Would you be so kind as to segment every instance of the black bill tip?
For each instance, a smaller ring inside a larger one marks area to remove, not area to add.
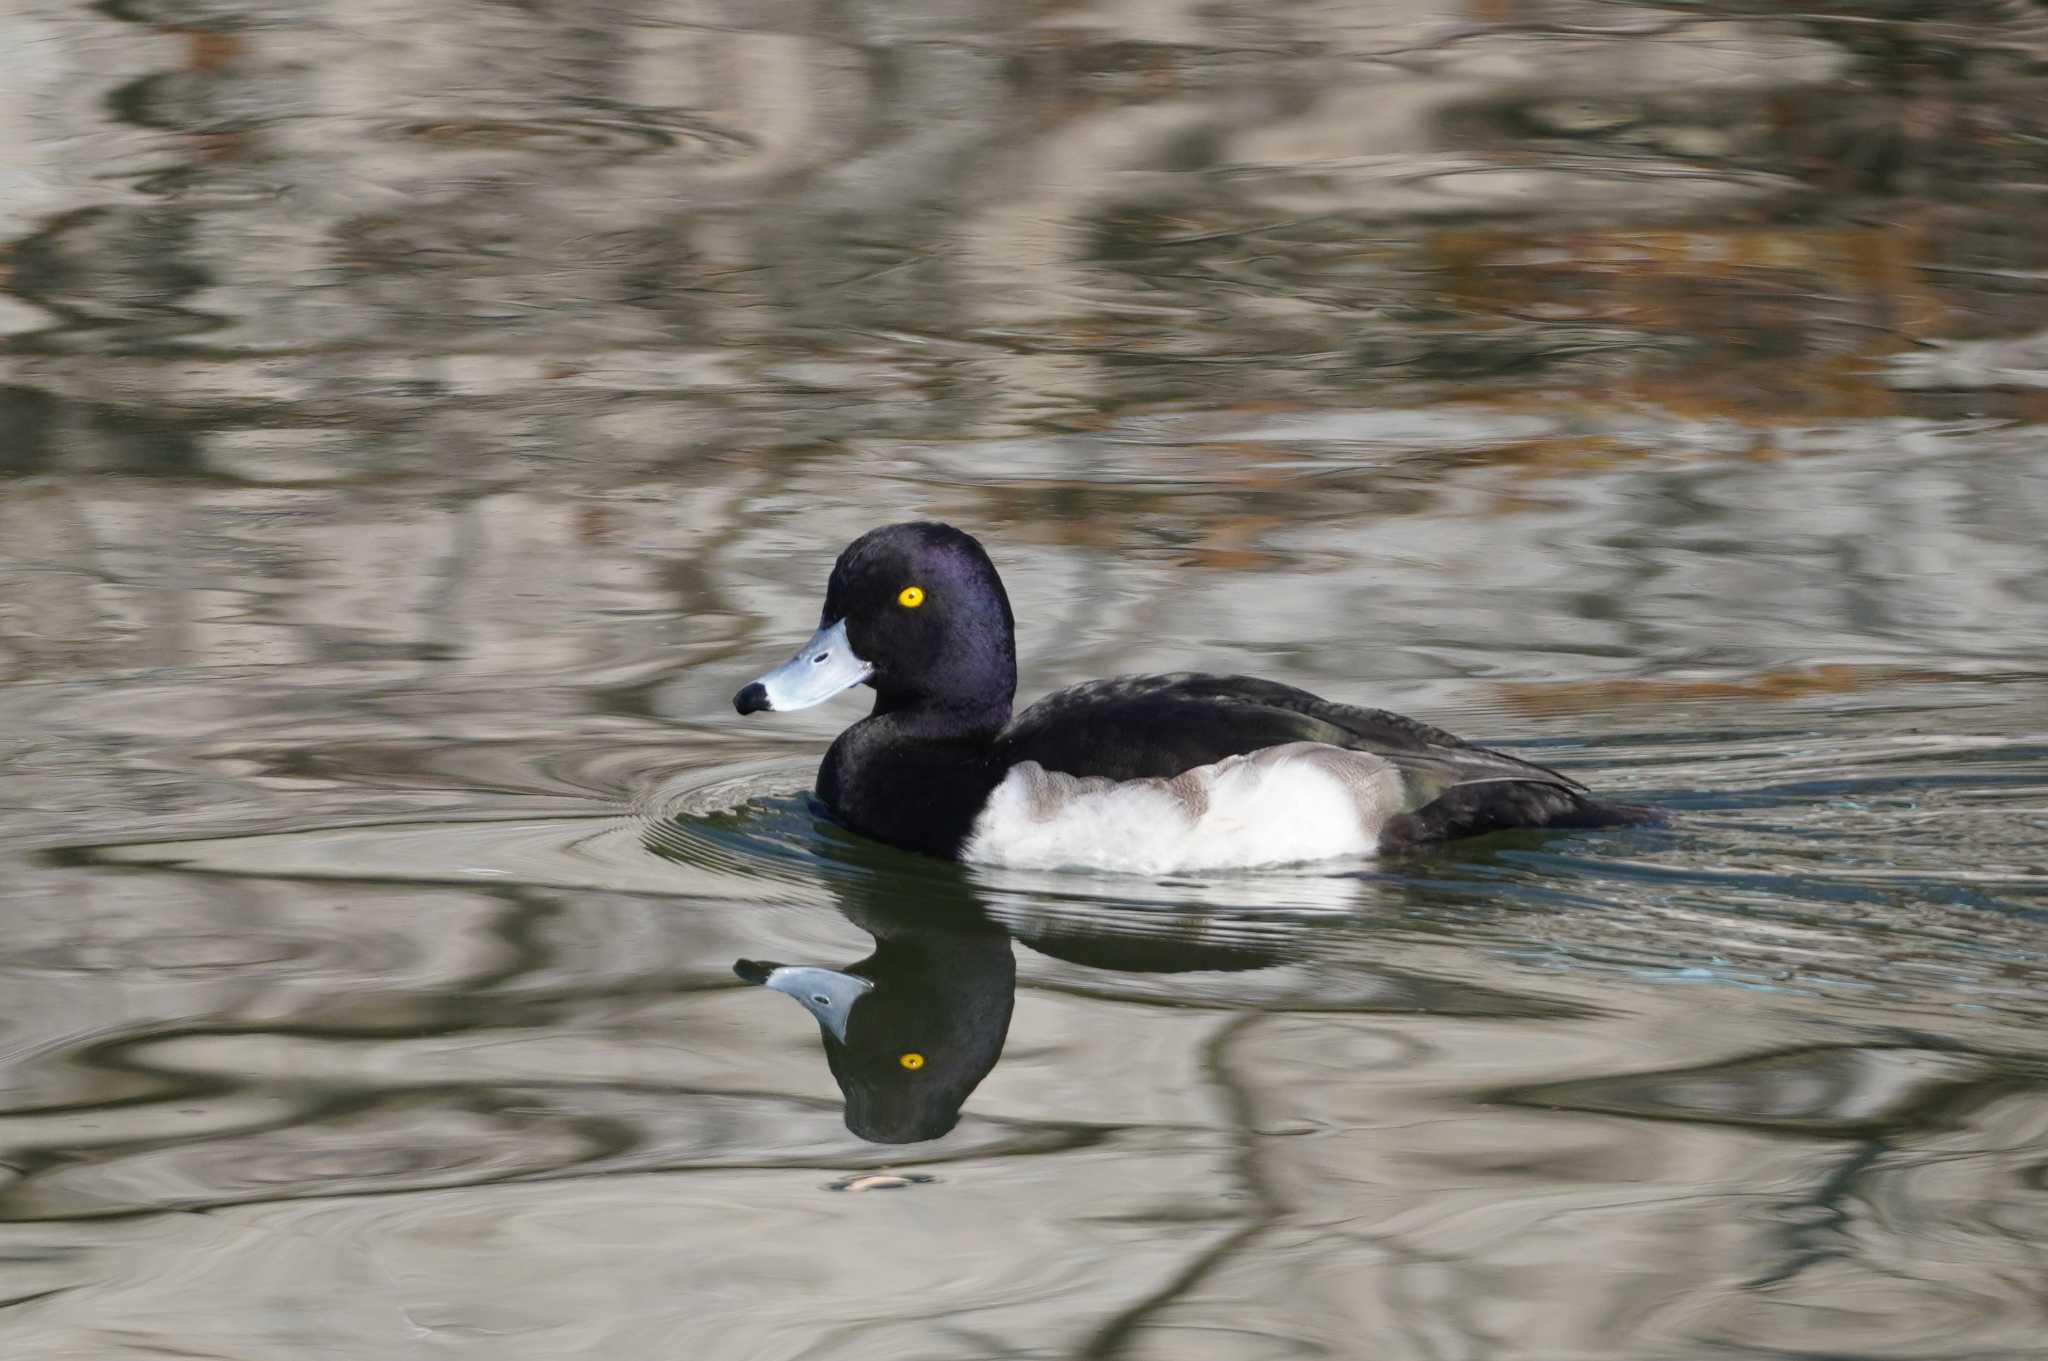
[[[779,966],[772,962],[741,959],[734,961],[733,973],[744,982],[756,985],[764,985],[770,973]]]
[[[734,706],[739,714],[744,715],[770,710],[771,706],[765,686],[758,681],[749,684],[740,690],[734,697]]]

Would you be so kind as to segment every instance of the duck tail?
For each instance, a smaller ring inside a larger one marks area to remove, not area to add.
[[[1671,820],[1667,813],[1647,806],[1605,802],[1578,791],[1547,783],[1504,781],[1457,786],[1415,812],[1392,819],[1382,833],[1382,846],[1399,847],[1476,836],[1502,830],[1555,828],[1580,830],[1638,826],[1666,826]]]
[[[1589,829],[1635,826],[1665,827],[1671,825],[1672,817],[1667,811],[1644,805],[1613,803],[1582,797],[1576,820],[1561,820],[1547,824],[1553,826]]]

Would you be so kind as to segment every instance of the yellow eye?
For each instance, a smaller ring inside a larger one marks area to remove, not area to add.
[[[925,1065],[925,1058],[922,1054],[914,1052],[903,1053],[899,1058],[899,1065],[908,1070],[916,1070]]]
[[[899,593],[898,600],[899,604],[907,608],[917,608],[922,604],[925,598],[925,594],[921,587],[913,585],[905,588]]]

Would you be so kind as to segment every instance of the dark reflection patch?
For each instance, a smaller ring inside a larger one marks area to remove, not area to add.
[[[613,1145],[604,1126],[566,1110],[516,1108],[501,1100],[438,1100],[402,1096],[321,1119],[315,1112],[284,1126],[132,1149],[78,1150],[0,1192],[0,1220],[66,1219],[158,1209],[394,1191],[476,1183],[559,1169],[589,1160]]]
[[[636,122],[562,118],[550,120],[484,119],[455,119],[392,124],[386,135],[432,148],[466,151],[519,151],[560,155],[591,154],[638,155],[682,149],[706,159],[731,159],[749,151],[749,139],[703,121],[668,118],[658,121]]]
[[[1898,1046],[1814,1046],[1742,1058],[1727,1063],[1512,1088],[1495,1094],[1491,1099],[1532,1107],[1688,1121],[1748,1125],[1835,1137],[1938,1127],[1970,1107],[2016,1085],[2038,1086],[2045,1075],[2040,1063],[1963,1050]]]
[[[77,941],[0,953],[0,969],[12,968],[81,973],[130,972],[196,973],[220,970],[276,972],[275,967],[313,955],[330,956],[316,961],[313,968],[333,968],[342,962],[331,957],[337,942],[321,942],[276,935],[183,932],[163,935]]]

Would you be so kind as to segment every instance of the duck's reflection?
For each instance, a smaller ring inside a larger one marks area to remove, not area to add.
[[[733,966],[740,979],[789,995],[816,1018],[829,1066],[845,1098],[845,1123],[856,1136],[882,1144],[934,1140],[954,1128],[963,1105],[1000,1058],[1010,1025],[1016,988],[1014,937],[1041,954],[1100,969],[1139,974],[1255,970],[1285,962],[1286,953],[1233,941],[1192,938],[1188,922],[1159,916],[1118,926],[1102,919],[1031,910],[1005,925],[966,874],[954,867],[920,866],[916,873],[874,875],[838,885],[841,913],[875,939],[875,949],[860,961],[834,968],[811,963],[740,959]]]
[[[963,891],[956,901],[884,908],[866,901],[843,901],[846,916],[876,939],[868,957],[839,969],[741,959],[733,967],[740,978],[792,996],[818,1020],[828,1064],[845,1098],[845,1123],[856,1136],[878,1143],[909,1143],[939,1138],[954,1127],[963,1103],[998,1061],[1007,1035],[1014,1002],[1016,969],[1009,934],[982,914],[977,903]]]

